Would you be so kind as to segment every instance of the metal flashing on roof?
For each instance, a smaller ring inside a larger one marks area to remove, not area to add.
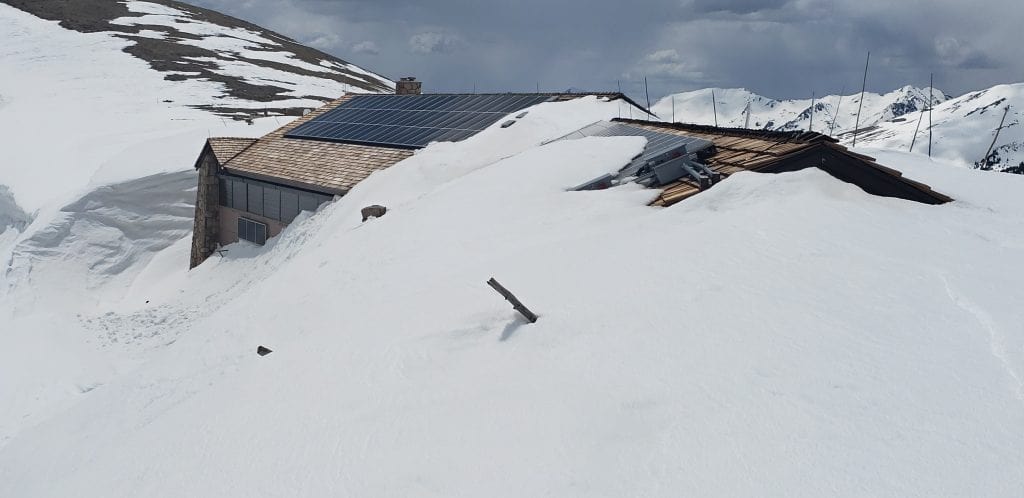
[[[434,141],[459,141],[474,135],[510,114],[552,99],[550,94],[477,94],[435,95],[361,95],[352,97],[334,108],[290,130],[284,137],[373,145],[398,148],[421,148]]]
[[[615,175],[606,175],[577,186],[574,190],[590,190],[606,188],[628,181],[634,181],[650,186],[661,186],[675,181],[688,176],[702,188],[707,188],[720,179],[720,175],[715,173],[699,162],[701,156],[710,153],[714,150],[714,145],[711,141],[699,138],[665,133],[616,122],[598,121],[556,140],[572,140],[588,137],[641,136],[647,139],[644,150]]]

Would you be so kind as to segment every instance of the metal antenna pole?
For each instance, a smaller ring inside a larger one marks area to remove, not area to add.
[[[929,101],[928,105],[929,123],[929,139],[928,156],[931,157],[932,153],[932,111],[934,99],[933,97],[934,83],[933,73],[931,73],[930,76]]]
[[[839,113],[840,108],[844,91],[845,93],[845,86],[843,86],[840,92],[838,101],[830,128],[829,129],[829,136],[832,137],[833,133]]]
[[[855,125],[853,141],[852,146],[856,147],[856,141],[859,130],[859,120],[862,108],[866,86],[866,80],[868,71],[868,67],[870,59],[870,50],[867,55],[867,59],[863,79],[862,86],[862,90],[856,118]]]
[[[674,123],[676,122],[675,117],[675,94],[671,94],[672,114],[672,122]]]
[[[989,157],[995,145],[1001,130],[1005,126],[1003,126],[1010,107],[1008,104],[1004,109],[1004,113],[1002,117],[998,128],[996,129],[994,138],[988,149],[985,156],[982,161],[983,167],[988,165]]]
[[[811,132],[813,131],[813,124],[815,100],[815,92],[812,91],[812,98],[810,116],[809,126],[808,131]]]
[[[916,137],[919,131],[920,125],[923,118],[924,113],[925,113],[923,108],[921,113],[920,113],[916,128],[915,127],[915,132],[912,138],[912,142],[910,146],[909,152],[912,152],[916,141]]]
[[[717,109],[715,96],[713,88],[712,90],[712,99],[714,118],[714,123],[716,128],[718,127],[717,114]]]
[[[647,108],[646,107],[647,113],[647,118],[649,121],[650,114],[650,110],[651,106],[650,101],[648,87],[647,78],[645,75],[644,80],[645,94],[646,98]]]

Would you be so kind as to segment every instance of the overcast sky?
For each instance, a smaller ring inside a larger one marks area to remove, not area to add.
[[[935,72],[936,87],[954,95],[1000,83],[1024,81],[1024,0],[591,0],[587,1],[535,0],[191,0],[196,4],[248,20],[389,77],[416,76],[424,82],[424,91],[450,92],[467,91],[558,91],[568,89],[609,90],[617,87],[643,100],[643,78],[648,77],[651,101],[665,94],[708,87],[743,87],[774,98],[808,98],[813,90],[817,95],[859,91],[866,52],[871,51],[868,90],[885,92],[907,84],[927,86],[929,72]]]

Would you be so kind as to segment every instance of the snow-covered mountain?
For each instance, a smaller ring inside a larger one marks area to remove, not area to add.
[[[81,33],[103,33],[124,41],[122,51],[145,62],[169,81],[198,81],[211,83],[209,91],[187,97],[168,95],[160,101],[195,106],[231,116],[248,116],[254,111],[293,114],[296,109],[312,106],[309,100],[326,101],[344,93],[390,93],[395,84],[387,78],[338,58],[300,44],[289,38],[244,21],[210,10],[171,0],[124,1],[108,0],[0,0],[0,4],[6,4],[43,19],[59,22],[61,27]],[[125,74],[122,81],[131,82],[131,74]]]
[[[909,150],[913,141],[915,152],[928,152],[929,118],[932,123],[932,155],[970,164],[977,168],[1024,173],[1024,83],[997,86],[952,98],[940,90],[907,86],[886,94],[865,93],[861,112],[857,145],[883,146],[895,150]],[[821,96],[815,99],[812,112],[812,99],[777,100],[761,96],[743,89],[706,89],[666,96],[651,108],[662,119],[712,125],[716,122],[722,126],[780,130],[811,130],[835,136],[848,145],[852,144],[861,94]],[[1009,110],[994,146],[993,141],[1007,105]],[[934,105],[930,116],[926,111],[930,97]]]

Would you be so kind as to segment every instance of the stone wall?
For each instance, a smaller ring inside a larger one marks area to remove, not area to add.
[[[193,234],[190,264],[190,269],[196,267],[217,250],[218,243],[219,217],[219,189],[217,173],[219,169],[219,165],[211,150],[208,146],[204,149],[199,170]]]

